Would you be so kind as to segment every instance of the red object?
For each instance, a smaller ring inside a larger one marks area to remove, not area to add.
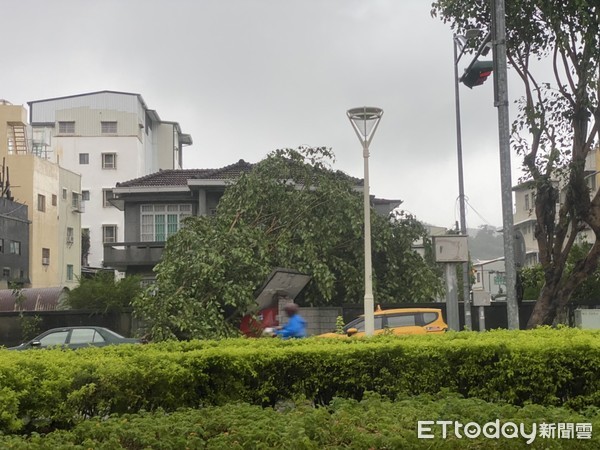
[[[252,315],[247,315],[243,317],[240,325],[240,329],[245,336],[252,337],[260,337],[262,334],[264,329],[268,327],[275,327],[279,325],[277,318],[278,308],[273,307],[264,309],[254,316]]]

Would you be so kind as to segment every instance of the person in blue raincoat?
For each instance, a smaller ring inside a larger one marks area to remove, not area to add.
[[[306,337],[306,322],[298,312],[299,308],[297,304],[293,303],[289,303],[284,306],[284,310],[289,319],[286,324],[278,329],[274,330],[274,334],[285,339],[292,338],[302,338]]]

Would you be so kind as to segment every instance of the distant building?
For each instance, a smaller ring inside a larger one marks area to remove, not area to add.
[[[17,204],[25,205],[26,218],[28,231],[28,238],[8,251],[28,255],[28,269],[23,277],[17,276],[25,287],[43,288],[57,286],[75,287],[80,272],[81,260],[80,217],[77,200],[80,192],[80,176],[46,159],[38,153],[34,152],[30,137],[31,131],[26,120],[27,115],[26,110],[22,105],[13,105],[3,100],[0,104],[0,159],[3,163],[3,185],[10,190],[10,195]]]
[[[122,181],[139,177],[165,169],[178,169],[182,168],[183,146],[192,144],[191,136],[183,133],[178,123],[161,120],[157,112],[148,108],[140,94],[111,91],[101,91],[69,96],[39,100],[29,102],[33,152],[81,176],[81,187],[71,200],[81,213],[81,226],[85,234],[89,237],[90,247],[82,262],[84,266],[103,267],[103,244],[122,241],[124,237],[123,214],[112,206],[113,187]],[[82,237],[77,236],[78,243]]]
[[[517,240],[516,245],[520,245],[524,247],[525,257],[524,266],[536,265],[539,261],[539,251],[535,234],[537,218],[535,212],[535,203],[536,189],[533,181],[528,181],[513,187],[515,202],[513,217],[515,236]],[[595,149],[590,151],[586,159],[585,166],[585,175],[591,198],[595,195],[600,185],[600,146]],[[577,239],[580,242],[586,242],[591,243],[595,242],[595,234],[589,229],[578,232]],[[558,180],[553,181],[554,186],[559,192],[558,201],[556,206],[557,212],[564,201],[565,195],[564,185]]]
[[[30,223],[28,219],[28,209],[27,205],[15,202],[5,197],[0,197],[0,289],[28,286],[30,282],[29,277],[29,241]]]

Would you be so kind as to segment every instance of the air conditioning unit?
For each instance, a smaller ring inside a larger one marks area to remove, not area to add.
[[[46,257],[42,258],[42,264],[45,265],[49,265],[50,263],[50,258],[44,258]]]

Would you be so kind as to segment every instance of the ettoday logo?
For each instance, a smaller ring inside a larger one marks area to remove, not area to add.
[[[475,422],[464,423],[456,421],[443,420],[433,421],[418,421],[418,439],[433,439],[437,437],[447,439],[451,432],[457,439],[475,439],[482,436],[489,439],[524,439],[527,444],[532,444],[536,438],[553,439],[591,439],[592,423],[546,423],[526,425],[522,423],[508,422],[501,423],[499,419],[481,425]]]

